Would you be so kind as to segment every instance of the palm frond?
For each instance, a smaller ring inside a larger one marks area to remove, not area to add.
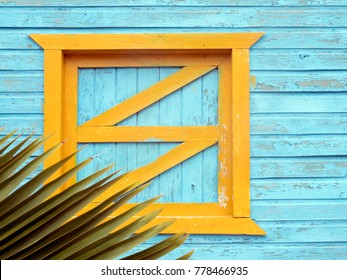
[[[47,183],[48,179],[59,170],[80,151],[77,151],[39,172],[28,181],[27,177],[32,173],[64,143],[59,143],[36,157],[32,155],[45,143],[46,139],[39,137],[32,140],[33,133],[17,143],[20,135],[15,136],[16,130],[0,138],[0,259],[113,259],[125,254],[130,250],[161,232],[172,224],[173,220],[161,223],[142,231],[140,230],[156,218],[162,209],[156,210],[139,218],[137,214],[156,201],[159,196],[137,204],[124,212],[119,211],[122,206],[148,186],[148,184],[134,184],[122,189],[111,195],[82,214],[77,214],[108,189],[115,186],[124,175],[117,176],[118,172],[114,172],[100,179],[100,177],[110,171],[113,165],[105,168],[75,183],[58,193],[56,191],[79,171],[94,159],[89,158],[74,166]],[[122,259],[157,259],[167,254],[182,244],[189,236],[180,232],[144,250],[131,255]],[[191,251],[178,259],[187,259],[192,255]]]

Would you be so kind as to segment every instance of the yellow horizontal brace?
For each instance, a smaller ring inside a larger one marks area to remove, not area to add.
[[[154,225],[171,219],[175,219],[175,222],[168,228],[162,232],[166,234],[171,233],[185,232],[193,234],[231,234],[262,235],[266,235],[265,231],[258,226],[251,218],[236,218],[231,216],[230,212],[215,203],[156,203],[147,207],[121,226],[122,227],[142,216],[158,209],[163,209],[155,220],[140,230],[144,230]],[[137,204],[126,204],[110,215],[107,219],[110,219],[128,210]],[[81,211],[78,215],[82,214],[99,204],[96,203],[91,203],[86,208]]]
[[[243,48],[250,48],[264,33],[246,32],[244,33],[183,33],[161,34],[31,34],[30,37],[44,49],[81,50],[143,50],[149,49],[168,50],[182,49],[191,50],[199,50]]]
[[[68,56],[79,68],[104,67],[166,67],[199,66],[203,65],[218,66],[226,56],[228,54],[222,53],[163,53],[163,51],[154,54],[152,53],[134,53],[123,51],[126,53],[108,54],[100,54],[96,55],[84,54],[69,54]]]
[[[86,142],[90,143],[99,142],[178,142],[193,141],[197,142],[206,141],[218,141],[218,126],[209,126],[193,127],[189,126],[183,127],[164,127],[136,126],[132,127],[126,126],[88,127],[82,126],[77,128],[77,142]]]

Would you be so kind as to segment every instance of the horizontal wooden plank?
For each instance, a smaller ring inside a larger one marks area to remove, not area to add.
[[[261,30],[265,33],[261,40],[255,44],[253,48],[268,48],[272,49],[276,48],[295,49],[320,49],[337,48],[341,48],[345,49],[347,46],[347,33],[345,29],[321,29],[317,28],[313,29],[307,28],[290,28],[283,30],[277,30],[269,29],[268,32],[266,28]]]
[[[347,244],[345,243],[331,243],[293,244],[262,244],[246,245],[243,243],[228,245],[222,243],[218,244],[203,244],[199,243],[195,244],[183,245],[178,248],[164,257],[163,259],[171,259],[173,260],[186,253],[194,249],[194,255],[189,259],[194,260],[276,260],[345,260],[347,257]],[[140,245],[135,250],[128,252],[129,254],[148,247],[145,245]]]
[[[43,72],[41,71],[3,71],[0,76],[0,92],[34,92],[43,91]]]
[[[347,69],[347,51],[343,50],[287,50],[276,50],[252,49],[250,61],[251,63],[251,70],[335,70],[343,70]],[[43,55],[41,51],[37,50],[25,50],[21,51],[17,50],[8,51],[0,50],[0,70],[43,70]],[[133,65],[136,66],[140,65],[145,62],[138,61],[138,56],[133,56]],[[201,57],[196,64],[211,61],[200,55],[195,55]],[[166,65],[172,66],[177,65],[175,58]],[[158,64],[163,62],[160,55],[155,58]],[[114,63],[110,62],[110,65],[115,65]],[[96,60],[95,66],[98,65]],[[188,56],[191,57],[192,53]],[[119,62],[119,57],[117,59]]]
[[[236,48],[249,48],[264,34],[259,32],[255,33],[248,32],[246,33],[184,33],[161,33],[155,34],[151,33],[133,34],[70,34],[60,34],[56,35],[46,34],[30,34],[30,37],[44,49],[82,50],[151,50],[155,49],[164,50],[170,50],[174,49],[183,50],[190,50],[203,49],[207,50],[214,49],[222,50]]]
[[[289,178],[293,179],[298,178],[306,179],[313,178],[332,178],[344,180],[347,174],[347,161],[346,157],[332,158],[328,157],[324,158],[311,157],[313,158],[255,158],[251,159],[251,179],[263,179],[270,178],[274,179]],[[146,181],[152,180],[151,179],[164,171],[153,170],[151,174],[157,172],[158,172]],[[123,179],[121,186],[128,184]],[[149,163],[146,170],[151,167]],[[134,176],[139,173],[137,170]]]
[[[252,48],[252,50],[259,49],[322,49],[347,49],[347,31],[342,28],[313,28],[291,28],[287,29],[264,27],[260,31],[266,33],[263,36]],[[41,49],[39,45],[34,42],[28,35],[41,33],[46,34],[80,34],[93,33],[97,34],[104,33],[116,34],[127,33],[132,33],[136,34],[141,33],[165,32],[169,33],[176,32],[242,32],[259,31],[257,28],[226,28],[217,26],[212,28],[207,28],[201,29],[197,27],[183,28],[162,28],[158,29],[154,28],[135,28],[137,27],[123,29],[113,28],[102,29],[94,28],[80,28],[76,27],[67,29],[58,28],[40,29],[29,28],[24,31],[21,29],[0,29],[0,49],[12,50],[23,49]]]
[[[43,53],[39,50],[11,51],[5,50],[7,51],[0,50],[0,70],[43,70]]]
[[[18,129],[18,133],[22,133],[26,135],[33,133],[38,134],[42,134],[43,132],[43,116],[42,114],[34,115],[17,114],[15,115],[0,115],[0,127],[4,127],[4,129],[0,132],[0,136],[8,133],[15,129]]]
[[[255,135],[251,137],[251,157],[289,157],[312,156],[334,156],[347,155],[347,142],[346,140],[347,134],[344,135],[320,135],[300,136],[296,135],[290,136],[285,135],[283,136],[263,136]]]
[[[306,199],[347,199],[347,179],[343,178],[302,178],[298,179],[294,178],[289,179],[283,178],[275,179],[251,179],[251,198],[255,200],[258,199],[299,199],[297,198]]]
[[[252,71],[251,75],[256,77],[256,84],[251,87],[252,92],[279,92],[305,92],[309,93],[318,92],[347,92],[347,71],[310,71],[306,72],[296,71],[289,72],[273,71]],[[0,77],[0,92],[36,92],[43,91],[43,71],[3,71]]]
[[[251,178],[309,178],[339,177],[343,178],[347,176],[347,156],[343,157],[324,157],[320,158],[314,157],[292,158],[255,158],[251,159]]]
[[[232,246],[238,243],[241,243],[245,246],[257,244],[272,243],[278,245],[278,243],[287,243],[295,246],[295,243],[303,243],[309,245],[313,243],[338,242],[346,242],[347,234],[347,226],[346,222],[342,220],[343,221],[283,221],[279,222],[265,221],[261,221],[257,222],[259,226],[265,230],[267,234],[266,236],[255,236],[251,238],[247,236],[223,235],[191,235],[184,244],[208,244],[212,247],[218,244],[224,244],[227,246]],[[160,235],[148,241],[147,244],[151,244],[159,242],[168,237],[165,235]]]
[[[309,49],[301,50],[279,50],[273,49],[269,50],[259,49],[253,49],[250,53],[250,62],[251,70],[323,70],[343,70],[347,69],[347,51],[343,50],[307,50]]]
[[[294,134],[347,134],[347,115],[343,113],[339,114],[307,114],[301,113],[303,114],[281,114],[277,115],[273,114],[251,114],[251,135],[266,134],[287,134],[285,135]]]
[[[86,54],[74,54],[69,56],[79,68],[104,67],[102,68],[113,67],[170,67],[193,66],[217,66],[226,58],[228,54],[208,53],[191,53],[169,54],[167,51],[163,53],[159,51],[155,53],[133,53],[128,51],[124,51],[119,54],[100,54],[93,56]]]
[[[345,101],[347,98],[347,93],[302,93],[298,94],[288,93],[263,93],[253,92],[251,95],[251,113],[255,114],[264,113],[347,113],[347,106]],[[20,92],[16,93],[6,92],[2,92],[0,95],[0,103],[5,105],[0,110],[3,113],[42,113],[43,93],[39,92]]]
[[[338,200],[257,200],[251,201],[251,217],[256,223],[261,221],[266,222],[295,221],[308,221],[313,225],[315,221],[323,222],[321,221],[326,221],[340,222],[340,226],[345,220],[345,215],[347,208],[347,199],[340,199]],[[185,212],[181,211],[185,208],[185,204],[168,204],[165,208],[165,204],[155,204],[147,209],[138,214],[141,215],[159,207],[164,207],[163,214],[163,217],[169,210],[173,218],[177,215],[175,211],[180,212],[179,217],[183,212],[183,216],[189,215],[189,208]],[[201,216],[205,216],[207,211],[202,208],[204,204],[193,204],[192,208],[201,208]],[[123,211],[130,207],[130,205],[125,205]],[[346,231],[346,224],[344,224],[343,231]],[[220,218],[225,215],[222,214]],[[207,209],[210,206],[206,206]],[[117,212],[121,213],[121,210]],[[332,226],[330,230],[334,227]]]
[[[282,114],[278,115],[270,114],[251,114],[251,135],[285,135],[296,134],[300,135],[317,134],[347,134],[347,114]],[[10,114],[8,115],[1,115],[0,122],[0,127],[5,127],[5,131],[1,131],[0,133],[5,133],[9,131],[13,128],[17,128],[22,131],[35,131],[39,134],[43,129],[43,114],[35,114],[34,116],[30,114]]]
[[[343,113],[347,113],[347,105],[346,101],[347,97],[347,93],[302,93],[298,94],[278,92],[276,93],[265,93],[253,92],[251,95],[250,107],[251,105],[251,113],[329,113],[327,112]]]
[[[84,126],[78,128],[77,133],[77,141],[80,142],[164,142],[197,141],[218,141],[218,126],[191,127],[147,127],[142,126],[126,127],[118,126],[104,127],[82,127]]]
[[[181,8],[153,7],[149,8],[141,7],[132,8],[114,7],[94,7],[90,9],[82,8],[65,8],[61,7],[43,8],[39,9],[33,8],[28,8],[14,9],[4,7],[0,9],[0,27],[7,27],[11,28],[16,27],[42,27],[46,28],[53,27],[72,28],[77,26],[82,28],[95,27],[103,28],[110,27],[123,27],[127,28],[130,24],[133,27],[192,27],[239,27],[290,27],[294,26],[299,27],[343,27],[347,26],[347,20],[345,16],[347,12],[347,7],[342,7],[338,9],[332,7],[327,7],[323,9],[319,7],[301,8],[278,8],[275,13],[273,9],[268,9],[253,7],[233,7],[228,9],[215,7],[212,11],[209,7],[187,7]]]
[[[203,7],[210,6],[214,7],[217,6],[269,6],[269,7],[286,6],[344,6],[343,1],[337,0],[322,0],[318,1],[314,0],[309,0],[305,1],[299,0],[250,0],[246,2],[242,0],[216,0],[212,1],[206,0],[184,0],[186,1],[178,0],[117,0],[116,2],[112,0],[96,0],[91,2],[82,0],[70,0],[67,2],[59,0],[7,0],[1,3],[2,6],[20,7],[24,6],[45,7],[53,6],[74,7],[78,6],[87,7],[108,6],[106,7],[119,6],[123,6],[127,7],[132,6],[205,6]]]
[[[12,113],[42,113],[43,111],[43,100],[42,95],[44,94],[38,94],[34,95],[29,93],[30,94],[26,94],[24,93],[19,95],[13,94],[6,94],[1,93],[0,96],[0,105],[1,103],[0,113],[7,113],[5,114]]]
[[[271,71],[252,71],[250,74],[256,76],[256,84],[251,86],[251,90],[255,92],[283,91],[292,92],[323,92],[334,91],[343,92],[347,91],[347,71],[317,71],[299,72],[301,71],[293,72],[279,72],[275,73]]]
[[[347,204],[347,199],[340,199],[338,200],[296,200],[292,201],[288,200],[284,201],[275,200],[265,201],[258,200],[251,203],[251,217],[257,221],[271,221],[294,220],[308,220],[312,221],[319,220],[346,220]]]

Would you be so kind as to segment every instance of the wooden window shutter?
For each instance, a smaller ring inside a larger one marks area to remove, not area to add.
[[[127,173],[117,184],[117,189],[126,187],[130,184],[149,181],[160,174],[213,145],[218,145],[218,201],[209,203],[158,203],[148,208],[147,212],[159,207],[164,207],[162,214],[157,219],[163,220],[176,217],[177,221],[164,232],[169,233],[185,231],[200,234],[243,234],[262,235],[266,233],[250,218],[250,153],[249,140],[250,136],[249,121],[249,48],[261,37],[261,33],[247,33],[197,34],[184,33],[180,34],[130,34],[98,35],[94,34],[68,35],[30,35],[44,50],[44,69],[45,113],[44,134],[48,135],[57,132],[47,142],[45,149],[64,139],[69,139],[55,155],[44,164],[49,165],[64,156],[76,150],[78,143],[132,142],[136,143],[148,141],[157,142],[182,142],[180,144],[150,163]],[[79,125],[77,121],[78,77],[79,69],[88,68],[119,67],[169,67],[182,67],[181,69],[106,111]],[[144,109],[214,69],[218,72],[218,125],[192,126],[117,126],[120,122]],[[71,160],[60,172],[72,165],[76,162]],[[99,202],[95,201],[88,207],[92,207]],[[111,195],[112,189],[104,195]]]

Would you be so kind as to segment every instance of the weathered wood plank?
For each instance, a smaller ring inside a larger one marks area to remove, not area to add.
[[[273,179],[251,179],[251,199],[297,199],[299,198],[304,199],[347,199],[347,179],[339,178],[293,178],[289,179],[281,178],[275,178]]]
[[[290,27],[294,26],[299,27],[345,27],[347,24],[347,20],[345,16],[347,12],[347,8],[343,7],[337,9],[333,7],[327,7],[323,9],[320,7],[300,8],[302,7],[284,8],[278,8],[274,14],[273,9],[268,9],[253,7],[234,7],[230,8],[216,7],[212,10],[207,7],[187,7],[181,8],[153,7],[149,8],[141,7],[132,8],[112,7],[74,8],[30,8],[24,7],[20,9],[15,9],[4,7],[0,9],[0,27],[7,27],[11,28],[16,27],[72,28],[77,26],[82,28],[95,27],[101,28],[110,27],[128,27],[130,22],[132,27],[173,27],[177,28],[182,27],[188,28],[192,26],[205,28],[210,27],[239,27]],[[46,17],[41,17],[43,13]]]
[[[202,156],[201,174],[202,178],[202,201],[207,202],[218,202],[218,145],[215,145],[203,151]],[[217,102],[219,93],[218,92],[218,74],[217,70],[214,70],[202,77],[202,86],[201,90],[203,95],[202,102],[202,124],[215,125],[218,123],[218,106]],[[194,194],[194,188],[191,188]]]
[[[311,158],[255,158],[251,159],[251,179],[278,179],[285,178],[298,179],[300,178],[305,179],[312,178],[340,178],[342,181],[347,174],[347,161],[346,157],[340,157],[336,158],[330,157],[325,158],[313,157]],[[133,158],[134,163],[130,166],[135,165],[133,168],[129,168],[129,165],[123,167],[127,167],[127,170],[131,170],[136,169],[136,158]],[[152,170],[150,174],[157,172],[156,170]],[[193,143],[191,142],[187,142],[185,146]],[[121,187],[127,182],[122,182]],[[170,164],[168,161],[164,167]],[[159,172],[158,174],[170,168],[167,168],[163,171]],[[89,153],[85,156],[91,156]],[[200,144],[204,142],[196,142]],[[146,166],[147,170],[150,166]],[[153,175],[149,180],[155,176]],[[133,153],[128,153],[132,155]],[[166,158],[165,156],[161,158]]]
[[[8,94],[0,93],[0,105],[1,103],[0,113],[5,114],[14,114],[19,113],[23,114],[38,113],[43,113],[43,102],[42,93],[34,94],[28,93],[16,94],[6,93]]]
[[[261,49],[252,49],[250,59],[251,70],[343,70],[347,69],[347,51],[343,50],[279,50],[273,49],[269,50]]]
[[[258,221],[271,221],[294,220],[307,220],[311,221],[318,220],[343,220],[346,218],[347,204],[347,199],[340,199],[338,200],[283,200],[285,201],[276,200],[264,201],[260,200],[252,201],[252,213],[251,217]]]
[[[347,114],[315,114],[282,114],[278,115],[272,114],[251,114],[251,135],[266,134],[315,134],[347,134]]]
[[[347,257],[346,250],[347,252],[347,245],[344,243],[326,243],[324,244],[316,243],[310,244],[263,244],[246,246],[243,244],[234,244],[230,246],[226,246],[225,244],[220,244],[212,247],[211,244],[201,245],[196,244],[192,245],[181,246],[172,253],[168,254],[164,259],[174,259],[191,250],[196,250],[191,259],[194,260],[211,260],[211,255],[214,260],[224,260],[228,259],[237,260],[345,260]],[[139,246],[138,250],[145,247]]]
[[[309,93],[318,92],[347,92],[347,71],[310,71],[306,72],[296,71],[285,72],[277,71],[252,71],[251,75],[256,77],[256,84],[251,87],[252,92],[279,92],[305,92]],[[38,92],[43,90],[43,71],[2,71],[0,78],[0,92]]]
[[[312,156],[338,156],[347,154],[347,150],[346,135],[330,135],[294,136],[262,136],[258,135],[251,137],[251,157],[289,157]],[[216,149],[212,149],[207,153],[211,156],[204,155],[206,163],[206,168],[203,169],[206,178],[213,179],[216,173],[213,162],[216,158]],[[112,149],[105,146],[102,148],[112,154],[113,154]],[[210,173],[215,174],[211,177],[205,173]],[[10,126],[15,128],[15,125]],[[115,162],[119,160],[120,159],[116,159]],[[90,142],[92,143],[96,140]]]
[[[23,135],[28,135],[32,133],[38,134],[42,134],[43,132],[43,115],[41,114],[29,115],[13,114],[7,115],[3,114],[1,115],[0,116],[0,127],[1,127],[5,128],[0,132],[0,135],[4,135],[10,132],[14,129],[18,129],[18,133],[23,133]]]
[[[0,70],[25,70],[23,71],[30,70],[43,70],[43,53],[38,50],[15,50],[17,51],[0,50]]]
[[[268,92],[264,93],[256,92],[251,93],[251,113],[325,113],[347,113],[347,106],[345,101],[347,97],[347,93],[302,93],[298,94],[288,93],[274,93]],[[16,93],[6,92],[0,92],[0,103],[4,105],[1,109],[1,113],[42,113],[43,96],[42,92],[20,92]],[[199,125],[216,125],[216,106],[215,97],[213,92],[204,93],[204,115],[208,112],[212,116],[203,116],[203,120]],[[167,125],[176,125],[171,122],[171,118],[165,117],[165,113],[160,119],[165,118]],[[167,101],[168,106],[175,106],[175,103],[172,98]],[[181,105],[176,104],[176,110]],[[108,102],[110,108],[113,103]],[[157,119],[153,124],[157,125]],[[210,78],[208,83],[212,82]],[[206,88],[207,92],[210,89]],[[166,97],[164,100],[170,97]]]
[[[81,0],[70,0],[66,2],[59,0],[8,0],[1,2],[1,6],[25,7],[29,6],[40,7],[58,6],[69,7],[83,6],[81,7],[91,7],[106,6],[110,7],[114,6],[118,7],[122,6],[126,7],[135,6],[192,6],[216,7],[217,6],[262,6],[266,7],[289,6],[344,6],[343,1],[337,0],[308,0],[304,1],[300,0],[251,0],[245,2],[242,0],[216,0],[212,1],[206,0],[142,0],[119,0],[116,2],[112,0],[96,0],[92,2]]]
[[[182,163],[176,166],[159,175],[158,181],[158,185],[160,186],[161,193],[166,194],[160,199],[161,202],[180,201],[182,197],[182,190],[181,186],[182,178]],[[182,89],[179,90],[171,94],[165,98],[159,101],[159,113],[160,117],[158,121],[158,125],[163,126],[170,125],[179,126],[181,125],[182,105],[181,107],[182,93]],[[169,76],[179,69],[172,67],[171,68],[167,67],[168,68],[160,68],[159,73],[160,80]],[[159,153],[162,154],[174,148],[178,144],[174,143],[161,143],[159,146]]]
[[[302,158],[255,158],[251,159],[251,178],[315,178],[338,177],[342,178],[347,176],[347,157],[335,157],[337,158],[329,157],[323,158],[311,157],[304,157]]]
[[[347,116],[339,114],[322,114],[298,115],[284,114],[280,116],[275,116],[271,115],[267,116],[260,114],[256,114],[251,116],[251,135],[258,135],[262,134],[266,135],[271,134],[278,135],[283,134],[287,135],[294,134],[347,134]],[[0,123],[6,130],[0,133],[7,133],[14,127],[15,127],[22,131],[34,131],[38,133],[43,131],[42,122],[43,124],[43,118],[41,114],[35,114],[35,116],[29,115],[2,115],[0,119]]]
[[[224,244],[227,246],[233,246],[237,243],[240,243],[246,246],[258,244],[272,243],[278,245],[278,243],[285,243],[295,245],[295,243],[303,243],[309,245],[313,243],[336,242],[346,242],[347,227],[344,220],[336,221],[282,221],[278,222],[266,221],[262,221],[256,222],[267,232],[267,236],[255,236],[251,238],[247,236],[223,235],[190,235],[190,236],[185,243],[186,245],[190,244],[194,245],[201,244],[207,244],[213,247],[218,244]],[[146,242],[146,244],[151,244],[159,242],[166,238],[166,235],[160,235]]]
[[[0,92],[34,92],[43,91],[43,71],[2,71],[0,77]]]
[[[347,30],[338,28],[334,29],[325,28],[323,29],[315,28],[283,29],[264,27],[260,30],[266,34],[252,47],[252,50],[259,49],[272,49],[276,48],[281,49],[343,49],[347,49]],[[20,29],[0,29],[0,35],[3,40],[0,40],[0,49],[12,50],[23,49],[42,49],[28,35],[41,33],[46,34],[57,34],[62,33],[67,34],[106,33],[152,33],[158,31],[154,28],[134,28],[128,29],[108,28],[108,30],[95,28],[75,28],[66,29],[52,28],[43,30],[41,29],[27,29],[24,31]],[[206,29],[194,28],[176,28],[175,32],[242,32],[259,31],[258,29],[246,28],[221,28],[219,27]],[[160,32],[174,32],[171,28],[160,28]]]
[[[304,135],[313,134],[347,134],[347,116],[344,114],[312,114],[308,115],[302,114],[281,114],[280,116],[276,115],[254,114],[251,117],[251,135],[261,135],[259,134],[267,135],[271,134],[275,135],[306,134]],[[39,114],[31,115],[18,114],[2,115],[0,119],[0,123],[6,130],[0,133],[8,133],[14,126],[23,132],[34,131],[40,134],[43,130],[43,117],[41,113]]]
[[[347,147],[346,134],[344,135],[314,135],[306,136],[291,135],[293,136],[281,135],[277,136],[255,135],[251,137],[251,157],[289,157],[312,156],[334,156],[347,155]]]
[[[346,104],[347,94],[343,92],[341,93],[304,93],[296,94],[279,92],[281,93],[267,93],[253,92],[251,95],[251,113],[331,113],[347,113],[347,102]]]
[[[147,143],[142,145],[136,144],[137,162],[138,166],[142,166],[151,162],[155,161],[160,154],[160,145],[153,143]],[[160,80],[159,68],[155,67],[148,68],[137,68],[137,90],[140,91],[144,90],[148,88],[156,83]],[[137,126],[146,126],[157,125],[158,121],[161,116],[159,114],[159,101],[151,105],[140,111],[136,115]],[[150,188],[147,188],[136,197],[136,202],[145,200],[149,197],[154,197],[160,195],[162,192],[158,183],[159,179],[153,181]],[[142,134],[140,131],[136,132],[134,131],[135,134]],[[138,127],[134,128],[137,129]]]
[[[251,49],[251,70],[343,70],[347,69],[347,51],[343,50],[311,50],[307,49],[303,50],[279,50]],[[10,51],[6,50],[0,50],[0,70],[42,70],[43,66],[43,56],[41,51],[37,50],[14,50]],[[136,59],[137,66],[142,64]],[[160,64],[160,55],[156,58]],[[210,61],[201,57],[201,64],[203,60]]]
[[[251,87],[251,91],[262,92],[276,91],[293,92],[321,92],[334,91],[343,92],[347,91],[347,71],[318,71],[298,72],[300,71],[292,72],[279,72],[275,73],[271,71],[252,71],[250,74],[256,76],[256,84]]]
[[[104,102],[96,102],[97,97],[98,97],[95,93],[96,89],[95,85],[96,81],[96,69],[84,69],[83,71],[79,71],[78,90],[78,102],[77,107],[78,115],[78,119],[77,121],[78,125],[82,123],[86,120],[94,116],[95,112],[98,108],[103,106]],[[104,151],[99,151],[94,143],[90,143],[87,145],[83,144],[79,144],[78,148],[84,147],[82,151],[77,154],[77,162],[81,162],[89,157],[93,156],[98,155],[99,160],[101,159],[105,161],[105,163],[108,162],[107,158],[112,156],[113,151],[112,150],[108,153],[108,157],[104,156]],[[77,174],[77,179],[80,180],[90,175],[98,169],[101,169],[105,165],[97,166],[95,164],[95,159]],[[102,96],[102,90],[99,94]],[[99,80],[103,79],[99,76]]]

